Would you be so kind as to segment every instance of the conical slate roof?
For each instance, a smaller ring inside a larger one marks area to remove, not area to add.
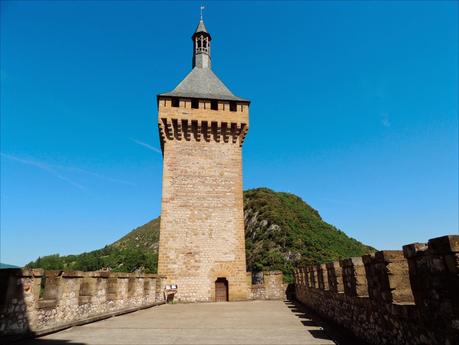
[[[210,68],[199,68],[195,67],[177,86],[173,91],[166,93],[160,94],[160,96],[184,97],[210,99],[244,101],[248,101],[248,100],[235,96],[213,72]]]
[[[196,29],[195,33],[197,33],[201,32],[208,33],[207,29],[206,28],[203,20],[201,19]]]
[[[159,94],[159,96],[211,99],[219,100],[244,101],[249,102],[248,100],[235,96],[213,72],[211,69],[210,58],[210,52],[195,51],[194,59],[201,58],[200,63],[196,63],[193,59],[193,68],[189,74],[178,84],[174,90],[166,93]],[[199,33],[206,33],[210,36],[202,19],[201,19],[193,36]],[[204,56],[208,59],[203,60]]]

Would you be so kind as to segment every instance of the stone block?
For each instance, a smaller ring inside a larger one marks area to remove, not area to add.
[[[360,257],[353,257],[349,258],[340,260],[340,265],[342,269],[343,282],[344,288],[344,292],[347,296],[354,297],[363,297],[368,296],[368,291],[365,270],[362,258]]]
[[[301,268],[304,276],[304,280],[307,288],[308,288],[312,287],[311,276],[310,278],[309,270],[309,266],[305,266]]]
[[[459,235],[449,235],[435,238],[428,241],[428,245],[429,249],[431,249],[433,253],[440,254],[459,253]]]
[[[336,262],[326,263],[327,275],[329,286],[329,290],[333,292],[339,293],[344,292],[344,289],[342,277],[342,269],[338,261],[334,261]]]
[[[414,302],[413,296],[409,279],[408,264],[402,251],[379,251],[372,255],[367,255],[363,256],[368,286],[369,297],[373,300],[381,303],[390,304],[394,302],[401,303],[410,303]]]
[[[314,266],[307,266],[307,271],[309,283],[309,288],[316,288],[317,286],[316,272],[315,271]]]
[[[427,250],[427,244],[423,243],[411,243],[413,244],[404,245],[403,248],[404,257],[408,259],[418,255],[418,253]]]
[[[81,278],[85,276],[85,272],[81,271],[63,271],[61,275],[62,278]]]
[[[325,290],[325,281],[329,279],[327,278],[326,277],[326,270],[324,270],[325,266],[326,265],[317,265],[316,264],[315,269],[317,276],[317,287],[322,290]]]

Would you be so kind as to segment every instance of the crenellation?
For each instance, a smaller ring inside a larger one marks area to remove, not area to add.
[[[342,275],[342,269],[338,261],[327,263],[326,264],[327,274],[329,285],[329,290],[336,293],[344,293],[344,287]]]
[[[321,285],[323,290],[329,290],[330,288],[329,282],[328,279],[328,273],[327,269],[326,264],[321,264],[319,267],[320,271]]]
[[[111,313],[139,307],[147,307],[164,301],[165,276],[136,273],[116,273],[104,271],[92,272],[66,271],[46,271],[34,269],[3,269],[0,274],[1,278],[8,282],[6,290],[1,292],[2,296],[7,296],[0,308],[0,335],[4,336],[32,332],[39,333],[47,330],[67,327],[76,322],[82,322],[96,316],[110,315]],[[115,298],[109,298],[110,291],[114,291]],[[146,280],[150,280],[149,288],[145,289]]]
[[[321,275],[320,271],[324,272],[323,265],[308,266],[295,271],[295,280],[296,298],[324,317],[349,330],[357,337],[371,344],[380,345],[435,345],[456,344],[459,337],[459,330],[457,326],[459,318],[459,268],[458,251],[459,235],[453,235],[432,239],[426,244],[416,243],[404,246],[402,251],[381,251],[358,258],[350,258],[325,264],[328,274],[329,290],[321,289]],[[301,275],[302,269],[310,280],[315,278],[313,272],[317,273],[319,290],[314,282],[304,285]]]
[[[446,328],[445,333],[449,336],[459,338],[459,327],[457,326],[459,318],[459,250],[458,245],[459,239],[458,235],[450,235],[436,238],[429,240],[427,246],[419,243],[404,246],[404,254],[408,261],[409,269],[409,275],[415,302],[422,314],[426,316],[426,322],[434,327],[442,329]]]
[[[87,274],[83,274],[79,280],[78,283],[78,290],[79,288],[78,295],[79,299],[78,302],[80,305],[83,304],[91,303],[92,301],[92,297],[96,295],[97,291],[97,283],[96,279],[94,279]],[[77,295],[76,292],[75,295]]]
[[[293,269],[294,284],[284,284],[282,271],[246,272],[246,256],[243,207],[242,148],[249,129],[250,101],[234,95],[211,69],[211,37],[204,25],[201,5],[201,20],[193,36],[193,53],[192,70],[172,91],[157,95],[157,121],[163,164],[162,196],[158,261],[158,274],[101,271],[91,272],[32,269],[25,268],[0,270],[0,336],[27,335],[37,336],[171,301],[192,302],[263,300],[280,300],[291,297],[294,286],[296,299],[333,324],[341,326],[365,343],[379,345],[459,345],[459,234],[430,239],[427,243],[415,243],[404,246],[402,250],[381,250],[361,257],[341,258],[336,262],[318,263]],[[309,321],[304,321],[313,343],[330,343],[329,339],[320,335],[324,329],[311,329]],[[225,334],[234,329],[229,326],[227,314],[219,322]],[[280,323],[283,333],[298,330]],[[299,262],[304,262],[308,256],[297,253]],[[256,335],[268,328],[261,326]],[[246,334],[252,330],[244,324]],[[297,319],[296,326],[302,327]]]
[[[378,275],[382,291],[382,298],[386,303],[390,303],[394,302],[399,303],[414,303],[414,299],[412,293],[409,279],[408,264],[403,255],[403,251],[387,251],[379,251],[375,253],[375,259],[376,263],[375,268]]]
[[[312,266],[308,266],[307,268],[308,272],[310,287],[313,288],[317,288],[317,284],[315,268]]]
[[[250,101],[243,100],[245,101],[236,101],[235,104],[236,105],[235,110],[231,110],[230,103],[229,101],[223,100],[202,99],[198,98],[178,98],[178,102],[177,106],[173,106],[173,98],[165,96],[160,95],[157,99],[157,104],[158,108],[169,108],[175,112],[173,109],[178,109],[176,112],[183,114],[192,114],[187,112],[183,113],[183,109],[186,109],[186,111],[204,110],[211,111],[221,111],[233,113],[243,113],[248,111]],[[215,101],[217,109],[214,109],[211,104]],[[197,107],[192,106],[193,101],[197,101]]]
[[[354,257],[350,258],[339,260],[342,270],[343,284],[344,288],[344,292],[347,296],[351,296],[353,297],[357,296],[362,297],[368,296],[367,281],[365,275],[365,271],[363,261],[361,257]]]
[[[61,280],[62,271],[54,270],[48,270],[50,271],[45,271],[43,275],[40,279],[40,293],[38,303],[39,308],[47,309],[52,308],[56,306],[62,290],[62,278]]]
[[[299,270],[299,274],[303,282],[302,286],[310,287],[309,277],[307,273],[306,267],[301,267]]]

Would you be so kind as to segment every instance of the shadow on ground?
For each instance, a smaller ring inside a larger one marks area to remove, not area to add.
[[[71,340],[57,339],[49,339],[37,338],[33,338],[31,339],[24,339],[20,341],[14,342],[9,342],[5,343],[5,345],[9,344],[14,345],[86,345],[86,343],[77,342],[69,341]]]
[[[369,344],[356,338],[347,330],[322,318],[316,313],[299,302],[294,300],[289,300],[284,302],[293,314],[299,318],[301,323],[306,327],[316,327],[319,329],[308,329],[308,331],[314,338],[323,339],[330,339],[338,345],[367,345]]]

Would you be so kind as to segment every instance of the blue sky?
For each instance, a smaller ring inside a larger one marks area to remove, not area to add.
[[[212,36],[213,69],[235,94],[251,99],[251,127],[243,148],[244,188],[264,187],[295,193],[319,211],[324,219],[352,236],[379,249],[399,249],[404,244],[458,232],[458,10],[457,2],[384,2],[262,2],[250,2],[207,2],[205,12],[206,25]],[[96,249],[114,241],[132,229],[160,215],[162,165],[156,121],[156,94],[173,89],[191,68],[192,34],[199,20],[199,2],[157,2],[149,1],[15,2],[1,2],[1,262],[21,265],[37,257],[53,253],[68,254]]]

